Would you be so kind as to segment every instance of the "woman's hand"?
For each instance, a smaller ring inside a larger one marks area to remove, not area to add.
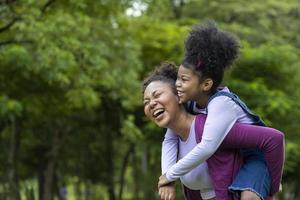
[[[163,176],[162,174],[159,178],[158,187],[159,188],[170,183],[167,179],[164,173]]]
[[[163,200],[175,200],[176,194],[175,182],[173,182],[169,184],[161,187],[159,187],[159,191],[160,199]]]

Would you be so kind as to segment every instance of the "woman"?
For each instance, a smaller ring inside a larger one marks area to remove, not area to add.
[[[240,148],[258,148],[264,152],[269,171],[275,184],[279,184],[281,180],[284,156],[284,151],[283,134],[275,129],[249,125],[235,124],[229,132],[220,147],[214,155],[207,160],[209,173],[212,179],[217,199],[221,200],[236,199],[228,191],[228,186],[230,185],[242,164],[242,158],[238,153]],[[205,115],[192,115],[187,112],[183,106],[179,104],[175,83],[177,75],[177,71],[175,66],[171,64],[163,64],[159,69],[155,71],[145,80],[143,85],[144,103],[144,111],[147,117],[160,127],[169,128],[173,130],[180,138],[182,142],[187,141],[194,134],[197,142],[200,142],[203,126],[205,122]],[[185,187],[185,195],[186,199],[201,199],[200,193],[192,193]],[[185,186],[189,184],[189,180],[185,180]],[[179,148],[179,155],[183,150]],[[269,187],[268,185],[263,187]]]

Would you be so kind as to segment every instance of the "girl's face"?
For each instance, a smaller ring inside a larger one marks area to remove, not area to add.
[[[179,66],[178,73],[176,83],[176,87],[180,101],[180,103],[184,103],[188,101],[199,101],[199,100],[204,94],[204,82],[202,82],[197,74],[192,71],[194,70],[185,67],[182,65]]]
[[[144,111],[145,115],[160,127],[168,127],[168,125],[172,122],[176,115],[176,113],[179,109],[179,104],[177,95],[175,94],[174,93],[170,85],[170,84],[160,81],[154,81],[149,84],[146,88],[144,92]]]

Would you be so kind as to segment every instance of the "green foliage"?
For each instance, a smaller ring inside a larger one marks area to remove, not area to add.
[[[154,67],[167,60],[180,64],[183,54],[184,40],[191,26],[208,18],[215,19],[220,27],[233,32],[240,37],[242,46],[240,58],[227,76],[224,83],[242,98],[252,110],[261,115],[268,124],[283,131],[286,137],[286,156],[285,179],[294,185],[298,182],[293,178],[299,176],[298,166],[300,158],[299,148],[300,128],[298,121],[300,117],[300,88],[299,50],[300,44],[299,0],[280,1],[274,0],[231,1],[213,0],[209,1],[129,0],[94,1],[90,0],[70,0],[54,1],[47,6],[47,1],[24,0],[0,4],[0,145],[4,150],[0,157],[1,163],[7,163],[14,123],[17,118],[21,123],[20,149],[17,157],[18,173],[21,181],[36,178],[41,165],[45,165],[53,159],[56,163],[55,173],[62,175],[57,179],[66,181],[75,179],[80,182],[105,185],[110,193],[103,196],[116,196],[121,186],[121,171],[125,169],[124,196],[137,199],[155,199],[154,192],[160,172],[160,149],[164,131],[145,119],[142,109],[141,81]],[[145,6],[138,16],[126,16],[127,9],[135,5]],[[7,183],[7,165],[1,166],[1,183]]]
[[[251,81],[251,79],[262,78],[265,80],[265,84],[270,87],[284,90],[288,91],[294,88],[289,84],[285,84],[291,81],[296,81],[297,73],[299,73],[299,69],[297,67],[299,62],[298,60],[299,52],[296,48],[291,45],[274,45],[267,43],[255,48],[251,47],[248,43],[244,43],[239,61],[237,64],[239,66],[234,69],[232,74],[234,78],[236,77],[244,80]],[[265,75],[268,74],[268,76]]]
[[[141,59],[143,62],[144,67],[144,71],[142,74],[143,79],[146,75],[145,71],[146,72],[150,71],[155,67],[153,66],[157,66],[162,62],[167,60],[174,61],[177,65],[181,62],[183,51],[184,37],[187,33],[188,27],[184,26],[178,26],[176,23],[167,21],[162,21],[158,19],[154,19],[146,17],[142,17],[142,18],[138,20],[134,20],[134,29],[132,30],[138,43],[142,44],[141,45]]]
[[[268,125],[273,126],[279,127],[280,121],[281,118],[286,116],[293,109],[292,106],[293,101],[290,100],[282,91],[274,89],[274,90],[269,89],[263,81],[262,79],[254,79],[253,81],[249,82],[244,81],[240,80],[233,80],[229,82],[230,87],[234,93],[238,92],[241,99],[247,102],[247,106],[262,117],[266,121]]]
[[[136,126],[134,122],[134,117],[133,115],[129,115],[123,122],[123,123],[122,127],[121,132],[124,136],[124,139],[128,140],[128,141],[133,143],[136,142],[140,141],[143,137],[141,130],[137,127]]]
[[[11,99],[10,100],[7,96],[1,95],[0,98],[0,118],[5,119],[10,119],[15,116],[20,116],[22,111],[22,105],[18,101]]]
[[[286,161],[287,161],[285,166],[285,170],[288,175],[290,173],[293,174],[293,172],[298,171],[299,162],[300,150],[299,143],[293,142],[294,141],[289,141],[286,146]]]

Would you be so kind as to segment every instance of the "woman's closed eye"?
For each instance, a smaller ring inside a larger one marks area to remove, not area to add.
[[[156,93],[152,96],[155,98],[159,98],[161,94],[161,92],[157,93]]]
[[[146,99],[148,100],[144,100],[143,102],[144,106],[147,106],[149,104],[150,100]]]

